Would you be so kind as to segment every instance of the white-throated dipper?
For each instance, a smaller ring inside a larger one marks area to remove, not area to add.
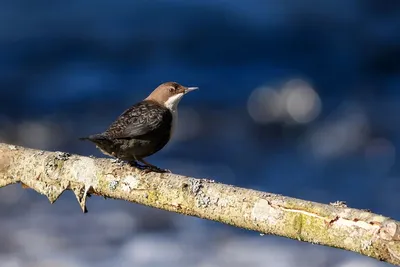
[[[180,101],[185,94],[194,90],[198,89],[198,87],[186,87],[174,82],[167,82],[158,86],[148,97],[134,105],[122,113],[109,127],[105,132],[88,136],[80,139],[91,141],[105,154],[130,163],[133,166],[159,172],[168,172],[145,161],[144,159],[162,149],[169,141],[172,135],[177,122],[178,113],[177,108]],[[138,162],[142,162],[145,166],[138,164]]]

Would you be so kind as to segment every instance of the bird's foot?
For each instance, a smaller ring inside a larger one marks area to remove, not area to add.
[[[151,165],[153,166],[145,166],[145,170],[144,168],[143,171],[145,173],[153,172],[162,173],[171,173],[171,171],[167,169],[162,169],[158,167]]]
[[[161,173],[171,173],[171,171],[170,170],[158,168],[158,167],[151,164],[142,159],[138,159],[130,161],[129,160],[129,165],[132,167],[134,167],[141,170],[144,173],[154,172]],[[141,163],[143,164],[140,164]]]
[[[138,161],[144,164],[146,168],[142,170],[146,173],[152,172],[163,173],[171,173],[171,171],[166,169],[162,169],[156,166],[149,163],[143,159],[138,159]]]
[[[140,164],[135,160],[131,161],[129,161],[129,165],[132,167],[133,167],[143,170],[147,168],[147,166]]]

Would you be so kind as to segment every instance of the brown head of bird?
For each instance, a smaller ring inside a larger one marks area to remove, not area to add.
[[[175,82],[167,82],[158,86],[145,100],[151,100],[156,102],[164,106],[172,111],[176,111],[178,105],[183,96],[189,92],[198,89],[198,87],[186,87]]]

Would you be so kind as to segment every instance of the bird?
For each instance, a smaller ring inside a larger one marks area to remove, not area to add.
[[[79,138],[81,140],[88,140],[95,144],[98,149],[103,153],[114,158],[118,161],[126,161],[132,166],[139,168],[145,171],[164,172],[169,172],[169,170],[160,168],[146,161],[146,158],[161,150],[170,140],[176,128],[178,117],[178,105],[184,95],[198,89],[198,87],[187,87],[175,82],[164,82],[155,89],[143,100],[126,109],[104,132]]]

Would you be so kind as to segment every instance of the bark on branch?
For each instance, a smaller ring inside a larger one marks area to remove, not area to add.
[[[50,152],[31,149],[0,143],[0,188],[15,183],[21,183],[46,196],[53,204],[66,189],[73,191],[82,209],[86,211],[86,199],[88,194],[95,194],[109,198],[120,199],[178,213],[215,221],[267,234],[276,235],[311,243],[334,247],[356,252],[373,258],[400,266],[400,223],[387,217],[360,210],[353,209],[340,205],[328,205],[217,183],[204,179],[197,179],[173,174],[145,173],[126,164],[118,164],[109,159],[97,159],[59,152]]]

